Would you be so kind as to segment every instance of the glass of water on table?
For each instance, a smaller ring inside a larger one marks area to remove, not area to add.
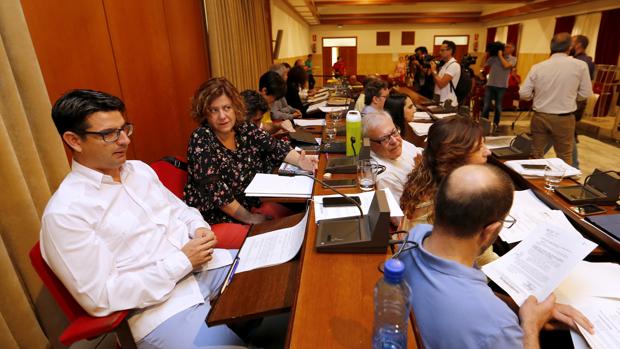
[[[544,172],[545,189],[553,192],[562,180],[567,169],[559,167],[546,165]]]

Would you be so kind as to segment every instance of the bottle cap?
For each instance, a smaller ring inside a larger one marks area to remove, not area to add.
[[[390,259],[385,262],[384,267],[384,277],[388,282],[395,283],[399,283],[403,278],[404,273],[405,269],[404,263],[397,259]]]

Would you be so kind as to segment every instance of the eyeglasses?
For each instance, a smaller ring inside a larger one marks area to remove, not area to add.
[[[394,128],[389,134],[377,139],[370,139],[370,141],[377,143],[384,144],[382,145],[388,144],[392,137],[396,138],[400,137],[400,132],[399,128]]]
[[[502,220],[504,228],[509,229],[514,226],[514,225],[517,221],[516,218],[515,218],[510,215],[509,215],[504,219]]]
[[[120,137],[121,132],[125,132],[126,136],[131,136],[133,132],[134,125],[130,123],[127,123],[118,129],[111,129],[100,131],[82,131],[77,133],[84,134],[91,134],[100,136],[104,142],[109,143],[113,143],[117,141]]]

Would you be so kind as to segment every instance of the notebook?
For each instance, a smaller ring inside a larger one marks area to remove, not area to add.
[[[620,241],[620,214],[608,214],[610,215],[587,216],[586,220],[606,232],[612,236],[617,240]]]

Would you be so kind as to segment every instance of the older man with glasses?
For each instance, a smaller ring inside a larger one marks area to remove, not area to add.
[[[377,185],[379,189],[389,188],[398,203],[403,191],[403,187],[407,179],[408,174],[414,169],[416,157],[422,154],[422,148],[418,148],[401,138],[400,131],[394,124],[389,114],[383,111],[369,114],[365,117],[363,123],[364,135],[370,139],[371,143],[371,157],[381,165],[385,166],[386,170],[377,177]]]

